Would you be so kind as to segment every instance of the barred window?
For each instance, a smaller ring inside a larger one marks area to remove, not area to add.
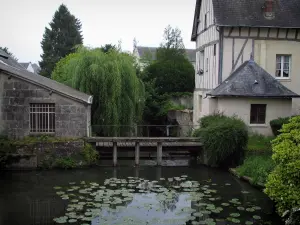
[[[43,104],[37,103],[34,103],[30,104],[30,132],[33,133],[51,133],[55,132],[55,104],[51,103],[50,104],[42,103]]]

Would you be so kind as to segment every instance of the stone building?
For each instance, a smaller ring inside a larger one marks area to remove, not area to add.
[[[0,135],[4,135],[13,138],[21,138],[30,135],[51,135],[59,137],[82,137],[90,135],[91,112],[92,96],[86,94],[47,78],[30,72],[25,69],[4,52],[0,50]]]

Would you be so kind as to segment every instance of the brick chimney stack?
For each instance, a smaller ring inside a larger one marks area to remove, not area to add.
[[[262,7],[264,12],[264,15],[266,19],[274,19],[275,15],[275,5],[274,0],[265,0],[264,6]]]

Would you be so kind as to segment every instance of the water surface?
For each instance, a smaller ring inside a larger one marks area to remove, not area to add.
[[[27,172],[2,172],[0,179],[0,225],[58,224],[53,219],[63,224],[135,224],[139,225],[146,224],[170,224],[174,225],[181,224],[216,224],[220,225],[231,224],[268,224],[277,225],[281,224],[278,216],[273,213],[273,205],[266,195],[247,184],[237,179],[227,172],[200,166],[202,167],[142,167],[138,168],[126,167],[113,168],[109,167],[67,171],[60,170]]]

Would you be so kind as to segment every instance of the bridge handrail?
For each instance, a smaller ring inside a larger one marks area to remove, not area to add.
[[[90,142],[199,142],[201,141],[200,138],[194,137],[89,137],[85,138],[85,141]]]

